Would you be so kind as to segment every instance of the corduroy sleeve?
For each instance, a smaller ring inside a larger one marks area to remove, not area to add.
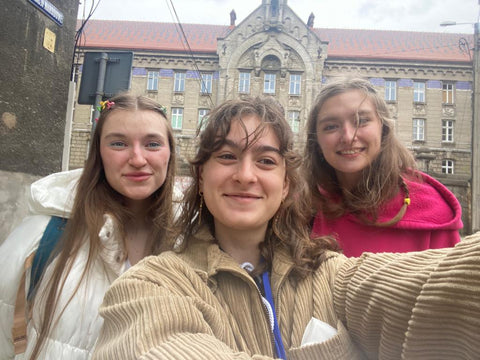
[[[183,274],[179,271],[178,258],[171,257],[159,263],[150,261],[132,269],[114,282],[106,294],[100,312],[105,321],[93,356],[94,360],[105,359],[206,359],[271,359],[263,356],[250,356],[245,353],[235,351],[220,340],[218,335],[225,331],[225,324],[218,312],[203,298],[210,295],[197,293],[205,286],[195,282],[201,282],[201,278]]]
[[[480,359],[480,258],[480,232],[462,241],[453,248],[401,254],[364,254],[361,258],[347,260],[339,271],[334,287],[334,302],[336,311],[345,323],[353,339],[370,359]]]

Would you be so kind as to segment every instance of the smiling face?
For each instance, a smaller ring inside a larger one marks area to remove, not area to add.
[[[318,114],[316,124],[317,140],[325,160],[334,168],[341,186],[350,189],[357,183],[361,176],[362,171],[371,164],[380,152],[381,147],[382,125],[381,121],[377,114],[375,106],[370,98],[362,90],[351,90],[331,97],[325,101]]]
[[[170,149],[165,120],[158,112],[141,110],[134,111],[126,110],[114,110],[105,121],[100,138],[100,153],[106,178],[111,187],[128,199],[127,203],[133,206],[147,199],[162,186],[166,178],[170,155]]]
[[[266,232],[268,221],[274,216],[282,201],[288,195],[288,184],[286,177],[285,161],[279,150],[280,146],[278,139],[272,130],[267,126],[264,133],[245,150],[246,134],[238,119],[231,122],[231,128],[223,146],[211,155],[207,161],[200,167],[200,189],[203,193],[205,204],[214,218],[215,230],[217,234],[220,230],[224,235],[232,234],[238,231],[257,231],[261,234]],[[249,115],[241,118],[249,135],[253,134],[260,123],[259,118],[255,115]]]

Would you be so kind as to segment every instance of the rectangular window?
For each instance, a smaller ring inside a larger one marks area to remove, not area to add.
[[[388,101],[396,101],[396,81],[386,80],[385,83],[385,100]]]
[[[292,74],[290,75],[289,94],[292,95],[300,95],[301,83],[301,75],[299,74]]]
[[[148,71],[147,76],[147,90],[151,91],[155,91],[158,90],[158,82],[159,72],[157,71]]]
[[[294,133],[298,133],[299,132],[300,124],[300,112],[298,111],[289,111],[288,114],[288,120],[292,130]]]
[[[425,83],[423,82],[414,82],[414,102],[424,103],[425,101]]]
[[[442,87],[442,99],[444,104],[454,104],[454,88],[453,84],[444,83]]]
[[[275,89],[276,75],[272,73],[265,73],[264,80],[264,93],[271,94],[275,94]]]
[[[442,173],[445,174],[454,174],[454,161],[452,160],[442,160]]]
[[[425,137],[425,120],[423,119],[413,119],[413,135],[412,137],[413,141],[424,141]]]
[[[201,130],[202,129],[203,130],[206,124],[206,117],[204,120],[204,117],[208,114],[209,110],[210,109],[199,109],[198,114],[198,127],[199,125]]]
[[[445,142],[453,142],[454,140],[454,121],[452,120],[442,120],[442,141]]]
[[[172,108],[171,119],[172,128],[175,129],[180,130],[182,129],[183,115],[183,108]]]
[[[175,72],[174,77],[174,92],[184,92],[185,90],[185,83],[186,73],[184,72]]]
[[[241,93],[250,93],[250,72],[240,72],[239,75],[239,83],[238,92]]]
[[[204,94],[211,94],[212,92],[212,85],[213,75],[210,73],[202,73],[201,76],[201,93]]]

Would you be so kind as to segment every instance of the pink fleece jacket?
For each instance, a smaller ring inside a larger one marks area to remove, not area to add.
[[[411,202],[403,218],[396,224],[386,228],[382,228],[363,224],[354,216],[348,213],[339,218],[333,219],[326,219],[320,211],[316,215],[313,226],[312,235],[332,235],[336,237],[346,256],[358,256],[364,252],[401,252],[418,251],[433,248],[440,248],[454,246],[460,239],[459,231],[463,226],[461,215],[461,207],[455,196],[442,184],[428,175],[421,173],[425,182],[414,182],[406,180],[410,195]],[[402,191],[384,206],[379,213],[379,223],[392,219],[398,212],[404,201],[404,195]]]

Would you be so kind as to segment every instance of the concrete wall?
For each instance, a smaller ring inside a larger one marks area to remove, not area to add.
[[[39,177],[61,170],[69,83],[73,56],[78,0],[48,0],[63,16],[63,25],[58,24],[27,0],[0,0],[0,169],[0,241],[2,241],[14,226],[20,222],[27,211],[25,193],[30,183]]]
[[[68,91],[74,44],[78,0],[49,0],[64,15],[63,26],[59,25],[29,2],[25,0],[0,0],[0,65],[0,144],[0,170],[39,175],[45,175],[61,169]],[[55,41],[50,51],[44,45],[45,37]]]

